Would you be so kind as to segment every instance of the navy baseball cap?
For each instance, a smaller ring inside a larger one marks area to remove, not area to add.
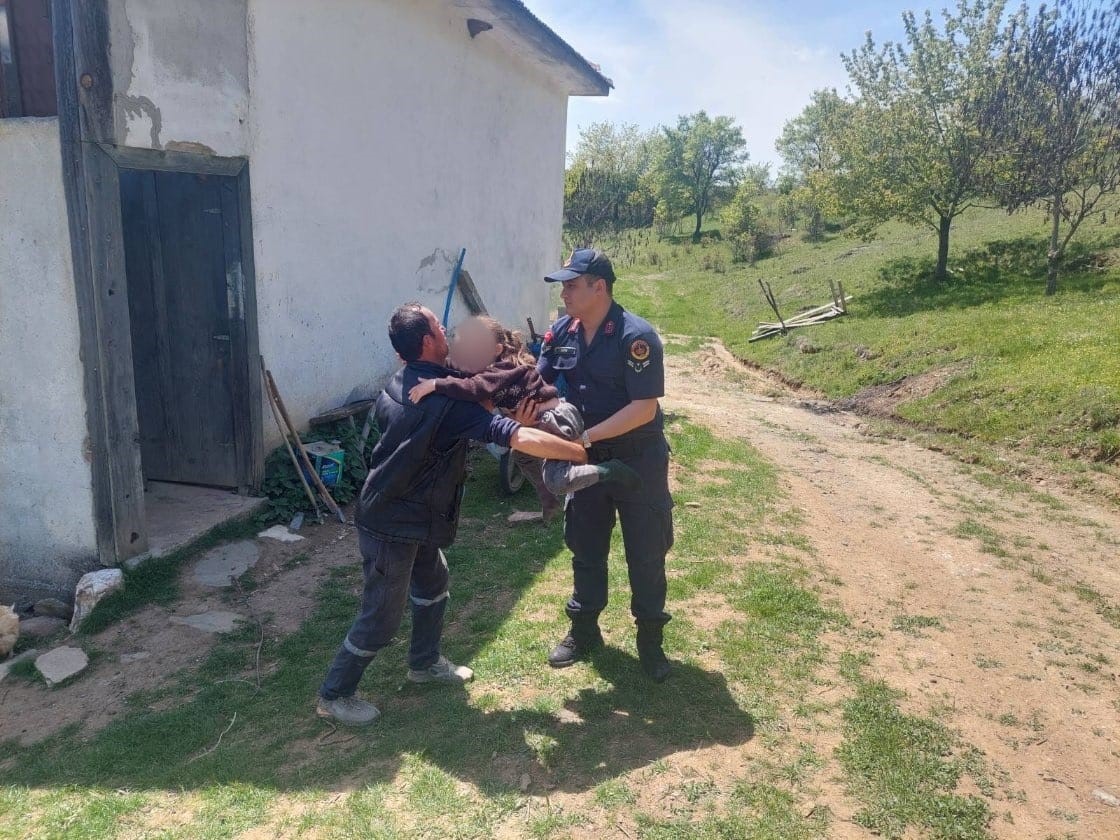
[[[611,262],[605,253],[596,249],[579,249],[574,251],[570,257],[560,269],[545,276],[545,282],[562,282],[574,279],[582,275],[587,274],[602,278],[613,284],[615,280],[615,276]]]

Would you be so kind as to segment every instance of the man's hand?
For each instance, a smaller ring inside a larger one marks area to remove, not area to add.
[[[511,415],[514,420],[524,427],[535,427],[537,423],[540,403],[526,396],[520,403]]]
[[[510,442],[511,447],[517,450],[540,458],[569,461],[578,464],[587,464],[587,452],[582,443],[569,441],[541,430],[521,426],[513,435]]]
[[[409,391],[409,398],[413,404],[418,404],[422,399],[435,392],[435,381],[431,379],[421,381]]]

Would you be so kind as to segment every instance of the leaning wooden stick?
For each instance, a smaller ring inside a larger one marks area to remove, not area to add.
[[[296,448],[303,463],[325,505],[336,517],[341,523],[346,524],[345,516],[329,492],[316,471],[296,430],[290,419],[280,394],[270,371],[265,367],[264,374],[269,388],[283,419],[296,443]]]
[[[261,361],[261,372],[271,411],[278,428],[284,440],[285,446],[297,474],[311,504],[319,524],[323,522],[322,514],[313,492],[309,486],[298,459],[293,449],[287,432],[280,416],[273,397],[271,388],[268,383],[264,361],[262,356]]]

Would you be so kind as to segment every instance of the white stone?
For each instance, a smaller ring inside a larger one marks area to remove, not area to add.
[[[277,540],[283,542],[296,542],[306,539],[303,536],[290,532],[288,528],[281,524],[277,524],[259,533],[257,537]]]
[[[63,646],[43,654],[36,658],[35,667],[43,677],[48,687],[53,687],[81,673],[89,664],[88,658],[84,651],[79,648]]]
[[[200,631],[211,633],[223,633],[232,631],[238,622],[245,620],[243,615],[228,611],[214,610],[187,616],[174,616],[170,619],[171,623],[187,626]]]
[[[1111,807],[1120,807],[1120,798],[1102,789],[1094,789],[1092,792],[1092,796],[1096,799]]]
[[[539,511],[516,511],[508,516],[507,521],[514,524],[518,523],[543,520],[543,512]]]
[[[124,584],[123,572],[116,568],[107,568],[85,574],[78,582],[75,593],[74,614],[70,624],[71,631],[76,632],[82,623],[89,615],[97,604],[108,595],[122,588]]]
[[[29,649],[12,657],[8,660],[0,664],[0,681],[3,681],[8,675],[12,667],[18,663],[38,656],[39,651],[35,649]]]
[[[191,573],[193,580],[200,585],[215,588],[223,588],[231,586],[234,579],[238,578],[257,562],[261,553],[259,547],[254,541],[243,540],[219,546],[208,552],[196,563]]]

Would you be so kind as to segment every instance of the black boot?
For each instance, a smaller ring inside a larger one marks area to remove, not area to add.
[[[645,674],[657,683],[664,682],[670,674],[671,666],[663,651],[663,623],[658,621],[637,621],[637,648],[642,669]]]
[[[603,638],[597,623],[597,614],[587,614],[577,613],[571,615],[571,626],[569,632],[560,643],[555,646],[548,656],[548,662],[551,667],[558,668],[567,667],[586,657],[603,644]]]

